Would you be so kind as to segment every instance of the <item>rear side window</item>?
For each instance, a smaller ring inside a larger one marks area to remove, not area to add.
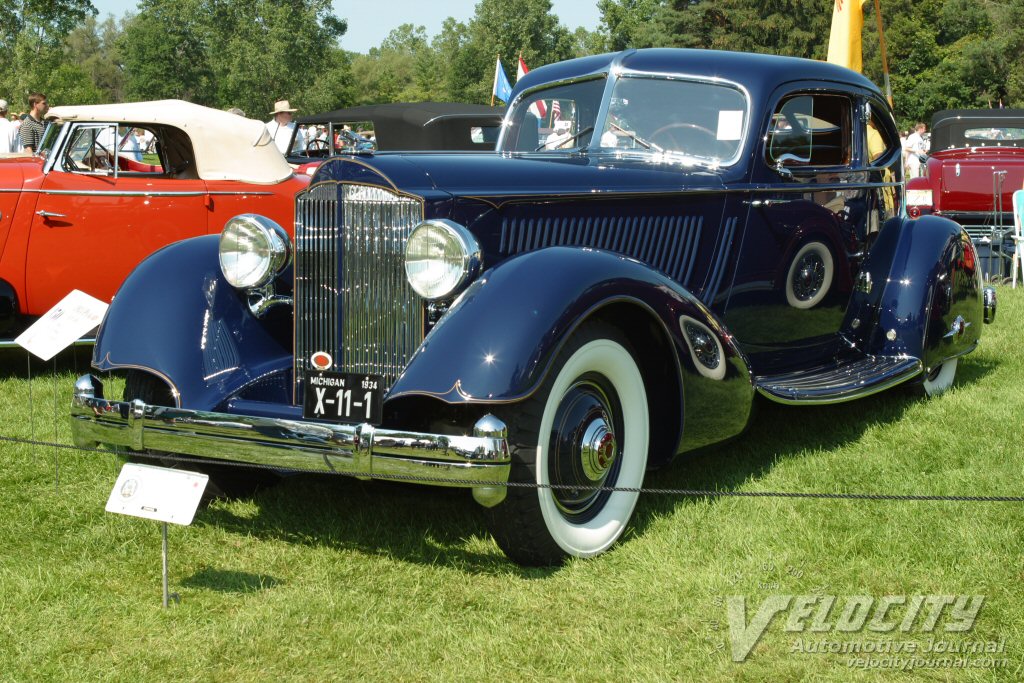
[[[848,98],[836,95],[812,94],[802,94],[785,98],[772,118],[767,137],[766,154],[767,160],[772,166],[781,165],[787,167],[848,165],[852,157],[852,138],[851,133],[852,103]]]
[[[884,156],[899,144],[892,136],[890,132],[891,126],[887,126],[878,108],[866,105],[869,109],[869,116],[865,131],[866,155],[868,162],[872,164]]]

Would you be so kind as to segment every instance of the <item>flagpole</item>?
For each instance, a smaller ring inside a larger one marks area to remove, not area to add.
[[[494,80],[494,84],[492,87],[492,95],[490,105],[492,107],[494,107],[495,96],[495,92],[497,85],[497,64],[500,60],[500,52],[496,56],[496,63]]]
[[[889,71],[887,60],[887,51],[883,28],[883,24],[880,6],[880,0],[874,0],[874,5],[876,13],[880,43],[883,68],[884,82],[887,98],[891,108],[894,106],[893,98],[891,89]]]

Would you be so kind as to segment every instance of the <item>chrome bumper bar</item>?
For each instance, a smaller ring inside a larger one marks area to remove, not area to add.
[[[473,436],[440,435],[375,428],[368,424],[334,424],[203,411],[148,405],[138,399],[130,402],[104,400],[102,383],[91,375],[84,375],[76,382],[71,411],[73,440],[78,447],[93,448],[101,444],[138,450],[150,450],[267,466],[280,469],[344,473],[364,478],[379,475],[429,484],[472,488],[475,499],[487,508],[502,502],[511,466],[505,424],[488,414],[475,423]]]

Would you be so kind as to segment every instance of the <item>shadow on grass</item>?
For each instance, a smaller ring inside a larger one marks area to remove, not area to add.
[[[776,463],[811,452],[836,449],[858,440],[870,428],[897,422],[918,402],[925,400],[918,385],[900,387],[852,402],[819,406],[787,406],[759,397],[755,400],[754,413],[746,431],[737,439],[703,448],[680,456],[668,468],[648,474],[645,487],[699,490],[733,491],[769,473]],[[633,520],[634,529],[639,534],[654,519],[701,498],[652,495],[641,499]],[[969,356],[959,363],[956,380],[958,386],[977,383],[998,368],[998,361]]]
[[[182,584],[187,587],[205,589],[228,593],[248,593],[270,589],[283,584],[280,580],[268,575],[237,571],[228,571],[204,567],[189,577],[183,580]]]
[[[509,574],[522,578],[547,578],[560,569],[521,568],[507,560],[489,537],[481,508],[466,490],[377,481],[366,482],[339,475],[293,474],[253,497],[257,512],[236,513],[233,504],[214,503],[200,512],[196,521],[244,535],[385,557],[418,564],[441,565],[471,574]],[[853,403],[811,407],[790,407],[758,399],[748,430],[738,439],[681,456],[670,467],[647,476],[646,487],[733,491],[768,474],[776,463],[811,452],[836,449],[860,439],[867,429],[899,421],[919,400],[906,391],[893,390]],[[633,531],[639,535],[658,517],[695,502],[693,498],[650,494],[640,500],[632,522]],[[248,585],[264,577],[206,570],[192,580],[208,582],[204,587]],[[960,364],[958,384],[977,383],[998,367],[998,361],[968,359]]]
[[[443,565],[469,573],[512,574],[521,578],[543,578],[555,572],[557,568],[522,568],[510,562],[492,542],[484,522],[483,509],[473,501],[469,491],[380,481],[364,482],[349,477],[324,474],[295,474],[284,477],[280,484],[263,490],[252,499],[259,509],[255,514],[237,515],[230,504],[214,504],[201,511],[196,521],[250,536],[341,550],[351,550],[418,564]]]

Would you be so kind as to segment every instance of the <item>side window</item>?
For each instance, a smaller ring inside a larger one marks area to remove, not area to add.
[[[772,118],[767,136],[766,157],[769,164],[790,167],[815,166],[836,166],[849,164],[852,157],[852,102],[844,96],[819,94],[802,94],[785,98]]]
[[[77,126],[72,132],[61,160],[61,169],[67,172],[110,175],[114,173],[125,174],[164,174],[159,151],[159,141],[153,131],[145,128],[110,124],[85,124]]]
[[[886,126],[881,114],[876,107],[866,104],[869,112],[865,138],[866,146],[866,158],[869,163],[873,163],[888,153],[886,152],[899,145],[898,141],[893,139],[890,132],[890,127]]]
[[[163,169],[159,153],[159,140],[153,131],[142,127],[118,126],[118,152],[120,169],[124,172],[162,174]]]
[[[73,130],[61,160],[61,167],[63,171],[81,173],[95,173],[106,174],[113,167],[111,149],[108,145],[113,136],[114,127],[110,125],[79,125]]]

